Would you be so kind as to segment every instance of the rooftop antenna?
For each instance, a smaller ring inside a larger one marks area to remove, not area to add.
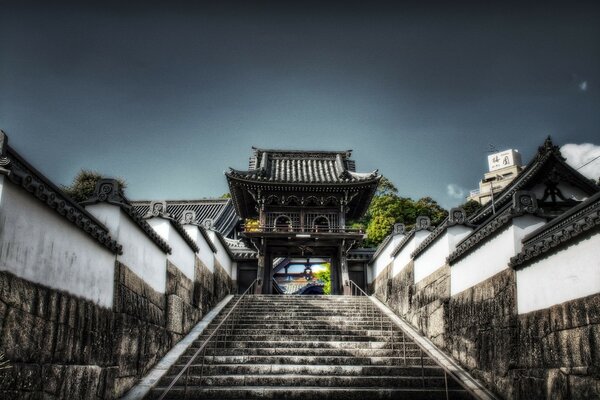
[[[490,143],[488,146],[488,149],[490,149],[486,152],[490,153],[494,153],[498,152],[498,150],[495,145]]]

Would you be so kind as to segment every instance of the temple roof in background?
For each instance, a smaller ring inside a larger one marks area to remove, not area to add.
[[[377,171],[366,173],[356,173],[354,161],[349,159],[352,150],[342,151],[306,151],[284,150],[273,150],[253,148],[253,155],[250,159],[248,171],[230,169],[227,175],[231,177],[269,182],[286,183],[325,184],[348,183],[372,180],[378,177]]]
[[[181,220],[185,211],[194,211],[195,215],[194,223],[211,228],[215,230],[225,237],[231,236],[239,220],[231,199],[221,198],[213,199],[185,200],[166,200],[167,212],[177,221]],[[143,201],[131,201],[132,204],[141,215],[147,214],[150,208],[151,201],[145,200]]]
[[[538,149],[537,153],[528,164],[511,183],[507,186],[499,193],[494,196],[494,207],[498,210],[510,203],[517,191],[530,190],[537,184],[543,184],[550,186],[559,182],[566,182],[580,189],[589,196],[597,193],[600,189],[595,183],[567,164],[558,147],[552,141],[549,136]],[[476,225],[480,225],[494,214],[494,209],[491,202],[489,202],[474,215],[469,218],[470,222]],[[558,199],[563,201],[569,208],[578,203],[575,200],[570,204],[568,199]],[[561,196],[560,193],[549,193],[553,196]],[[541,203],[549,199],[544,198],[537,200]]]
[[[242,218],[253,218],[256,214],[256,202],[259,200],[255,192],[259,189],[264,191],[281,192],[303,192],[340,193],[345,190],[353,192],[352,198],[348,200],[348,218],[360,218],[366,210],[375,191],[378,182],[381,177],[376,170],[368,173],[357,173],[355,169],[355,162],[350,159],[351,150],[339,151],[314,151],[262,149],[253,147],[248,170],[239,170],[231,168],[225,173],[236,210]]]

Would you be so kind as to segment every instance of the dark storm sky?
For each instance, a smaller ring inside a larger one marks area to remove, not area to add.
[[[489,143],[500,149],[517,148],[526,162],[549,133],[558,144],[600,143],[600,7],[587,3],[568,2],[537,6],[510,5],[482,6],[475,3],[406,3],[276,2],[220,2],[216,5],[174,3],[54,3],[7,2],[0,9],[0,127],[6,131],[11,145],[57,183],[68,183],[79,169],[86,168],[127,179],[130,198],[191,198],[217,196],[227,191],[223,172],[227,167],[246,168],[251,147],[353,150],[359,171],[379,170],[398,186],[402,195],[417,198],[429,194],[446,207],[461,203],[460,192],[476,187],[485,169]]]

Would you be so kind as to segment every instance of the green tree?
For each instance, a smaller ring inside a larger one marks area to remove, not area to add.
[[[365,216],[362,220],[352,222],[349,226],[366,226],[367,239],[366,240],[366,245],[371,246],[377,246],[392,232],[394,223],[404,223],[408,230],[413,227],[418,216],[428,216],[434,225],[439,224],[447,215],[447,211],[442,208],[435,200],[430,197],[425,197],[416,201],[407,197],[402,197],[397,194],[398,190],[390,181],[383,177]]]
[[[324,294],[329,295],[331,294],[331,270],[330,263],[328,262],[324,264],[325,268],[324,270],[314,273],[314,278],[324,283],[324,289],[323,287]]]
[[[74,178],[70,186],[62,186],[62,190],[75,201],[80,202],[87,200],[92,195],[99,180],[104,178],[99,172],[90,170],[81,169]],[[122,190],[126,188],[126,181],[122,178],[117,178]]]
[[[382,176],[378,183],[377,190],[376,188],[375,196],[381,196],[391,194],[397,194],[398,190],[394,184],[384,176]]]
[[[478,202],[474,200],[469,200],[460,206],[461,207],[465,210],[467,217],[469,217],[473,215],[479,211],[483,206]]]

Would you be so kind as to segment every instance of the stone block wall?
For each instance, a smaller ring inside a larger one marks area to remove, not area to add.
[[[444,344],[445,321],[448,315],[448,302],[450,294],[449,281],[449,267],[446,265],[414,285],[414,264],[411,262],[392,279],[388,279],[388,272],[393,266],[389,264],[374,282],[373,288],[374,294],[377,298],[384,302],[398,314],[408,321],[423,334],[440,347]]]
[[[214,295],[214,275],[202,261],[198,258],[196,258],[195,267],[195,275],[193,299],[193,304],[201,310],[202,314],[205,314],[208,309],[214,305],[215,296]]]
[[[231,277],[227,273],[225,269],[215,259],[214,274],[214,281],[213,285],[214,289],[213,296],[213,301],[220,299],[232,292],[233,284]]]
[[[545,309],[521,315],[517,315],[515,272],[511,269],[504,270],[483,282],[454,296],[449,295],[449,267],[445,266],[414,286],[412,262],[389,281],[385,270],[374,282],[373,289],[375,295],[448,354],[452,355],[460,364],[500,397],[508,399],[581,399],[600,398],[600,294],[567,302]]]
[[[167,296],[154,290],[145,282],[122,263],[116,262],[116,269],[114,320],[114,364],[119,366],[114,388],[114,395],[118,397],[124,393],[158,361],[168,350],[174,344],[167,328],[168,311],[167,306]]]
[[[514,367],[509,372],[510,383],[513,388],[514,397],[521,399],[529,398],[533,395],[541,399],[585,399],[600,398],[600,293],[590,296],[562,303],[543,310],[535,311],[518,316],[516,330],[514,337],[517,357]]]
[[[8,272],[0,272],[0,352],[4,352],[12,367],[8,370],[0,372],[0,399],[111,399],[120,397],[151,369],[156,362],[199,321],[208,310],[231,291],[231,279],[222,268],[216,268],[214,275],[198,261],[194,283],[172,265],[168,265],[166,294],[158,293],[122,263],[116,262],[114,304],[113,310],[96,305],[90,301],[19,278]]]
[[[514,398],[510,384],[509,371],[515,367],[518,354],[515,339],[517,332],[517,322],[515,288],[515,275],[513,270],[505,270],[489,279],[450,298],[448,305],[448,318],[446,322],[446,332],[444,348],[464,367],[470,371],[475,377],[487,383],[487,387],[506,398]]]
[[[11,368],[0,373],[0,397],[7,399],[69,398],[102,399],[110,398],[117,374],[114,361],[113,349],[114,315],[110,310],[97,306],[92,302],[21,279],[8,272],[0,272],[0,350],[10,362]]]

